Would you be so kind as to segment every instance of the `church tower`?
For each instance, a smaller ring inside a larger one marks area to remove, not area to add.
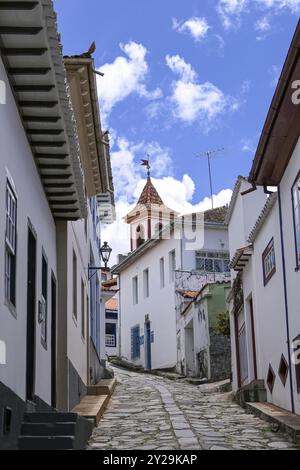
[[[125,221],[130,225],[130,235],[131,251],[137,250],[146,240],[157,238],[162,228],[171,223],[179,214],[166,206],[163,202],[152,182],[149,170],[148,173],[147,181],[134,209],[125,217]]]

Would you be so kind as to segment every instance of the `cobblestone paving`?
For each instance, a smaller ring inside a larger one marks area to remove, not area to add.
[[[269,425],[263,421],[251,415],[245,413],[243,409],[231,401],[230,394],[209,391],[204,387],[198,387],[186,383],[172,381],[151,375],[141,374],[115,369],[118,384],[102,419],[92,435],[89,448],[97,450],[112,449],[144,450],[207,449],[213,450],[234,449],[258,449],[283,450],[295,448],[292,443],[286,436],[271,431]]]

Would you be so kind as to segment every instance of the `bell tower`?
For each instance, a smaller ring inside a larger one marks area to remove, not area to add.
[[[132,252],[137,249],[147,240],[159,237],[160,232],[165,226],[170,224],[178,214],[173,210],[169,208],[165,205],[153,184],[150,174],[150,167],[147,160],[143,160],[147,165],[148,171],[147,180],[136,206],[125,218],[126,223],[130,224],[130,248]]]

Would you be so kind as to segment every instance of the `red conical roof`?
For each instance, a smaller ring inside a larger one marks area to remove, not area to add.
[[[151,204],[158,205],[162,205],[164,204],[162,200],[152,182],[150,177],[148,177],[147,180],[146,184],[141,194],[137,204],[146,205]]]

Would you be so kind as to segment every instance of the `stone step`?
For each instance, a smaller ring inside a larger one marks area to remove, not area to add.
[[[287,410],[278,407],[270,403],[264,402],[263,403],[259,402],[255,403],[249,401],[246,405],[246,409],[253,414],[266,421],[274,424],[278,425],[278,429],[289,435],[299,444],[300,442],[300,416],[293,413]]]
[[[113,379],[102,379],[95,385],[88,386],[87,394],[90,395],[107,395],[111,396],[114,391],[115,388],[117,383],[116,378],[111,378]]]
[[[18,441],[20,450],[69,450],[74,448],[74,436],[20,436]]]
[[[30,413],[26,412],[25,414],[24,412],[24,422],[41,423],[49,423],[66,422],[68,423],[77,421],[77,414],[72,412],[53,413],[49,412],[44,413]]]
[[[72,411],[82,417],[93,420],[96,426],[97,426],[106,408],[109,401],[110,397],[109,395],[86,395],[80,402],[80,403],[75,406]]]
[[[67,423],[67,422],[43,423],[36,423],[28,422],[22,424],[21,429],[21,436],[25,437],[26,436],[41,436],[39,437],[48,436],[74,436],[76,432],[76,423],[74,422]]]

